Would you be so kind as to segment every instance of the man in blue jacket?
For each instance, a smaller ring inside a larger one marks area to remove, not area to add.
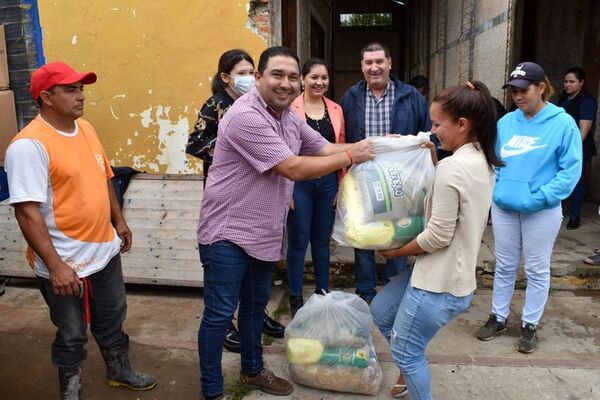
[[[380,43],[367,44],[361,51],[361,68],[364,78],[348,90],[340,99],[344,114],[347,143],[354,143],[369,137],[382,136],[389,134],[415,135],[420,131],[430,131],[431,125],[426,99],[414,88],[390,74],[392,62],[388,47]],[[355,249],[355,269],[356,293],[369,304],[376,294],[376,272],[374,251]],[[387,261],[383,276],[385,283],[406,265],[406,257]]]

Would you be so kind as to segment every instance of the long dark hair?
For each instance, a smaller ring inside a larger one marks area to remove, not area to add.
[[[461,86],[455,86],[445,89],[433,99],[433,102],[439,104],[443,112],[451,116],[456,122],[460,118],[464,118],[468,120],[473,128],[471,134],[478,141],[482,151],[490,168],[502,166],[503,165],[496,154],[495,147],[497,139],[497,130],[495,106],[491,95],[487,87],[482,82],[474,81]]]
[[[243,50],[239,49],[233,49],[227,51],[221,55],[218,65],[218,70],[212,81],[211,88],[213,94],[225,91],[227,84],[221,78],[221,73],[230,74],[234,67],[241,61],[248,61],[254,68],[254,62],[251,56]]]

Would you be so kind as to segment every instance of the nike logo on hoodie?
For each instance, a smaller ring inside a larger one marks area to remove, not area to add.
[[[514,135],[502,147],[500,152],[501,158],[507,158],[515,156],[529,152],[538,149],[543,148],[547,146],[547,144],[535,146],[535,144],[539,139],[538,137]]]

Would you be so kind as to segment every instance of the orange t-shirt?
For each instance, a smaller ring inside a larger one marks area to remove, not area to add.
[[[35,197],[28,198],[28,189],[18,185],[20,161],[24,166],[26,161],[17,159],[12,160],[10,156],[11,148],[15,142],[24,139],[32,140],[42,146],[47,156],[48,187],[45,201],[40,201],[40,210],[45,219],[53,243],[60,257],[76,271],[81,278],[102,269],[119,250],[120,241],[111,224],[107,182],[113,175],[109,162],[93,127],[85,120],[78,118],[76,134],[67,136],[54,129],[38,115],[35,119],[16,135],[7,151],[7,171],[9,178],[10,204],[26,201],[36,201]],[[47,269],[42,260],[28,247],[27,258],[37,275],[47,277]],[[15,193],[11,189],[10,181],[14,181]]]

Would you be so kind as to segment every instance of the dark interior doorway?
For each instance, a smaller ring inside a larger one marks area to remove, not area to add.
[[[291,49],[296,49],[297,45],[297,25],[296,21],[297,15],[297,0],[286,0],[282,2],[282,45]]]
[[[600,23],[600,3],[596,0],[571,1],[553,0],[519,0],[517,7],[517,20],[518,26],[515,38],[514,64],[521,61],[534,61],[542,66],[559,94],[562,90],[562,80],[564,71],[570,67],[577,66],[582,67],[586,72],[586,87],[592,93],[597,95],[600,77],[600,34],[598,30]]]
[[[311,16],[310,21],[310,51],[311,57],[318,57],[316,58],[326,59],[325,50],[325,45],[326,41],[324,29],[315,18]]]
[[[333,83],[333,98],[338,100],[348,88],[363,78],[360,67],[360,49],[371,42],[376,41],[386,44],[390,49],[392,60],[392,73],[404,80],[404,72],[406,45],[402,33],[402,18],[406,8],[390,0],[333,0],[333,17],[332,25],[333,39],[332,43],[333,53],[332,74],[334,78]]]

